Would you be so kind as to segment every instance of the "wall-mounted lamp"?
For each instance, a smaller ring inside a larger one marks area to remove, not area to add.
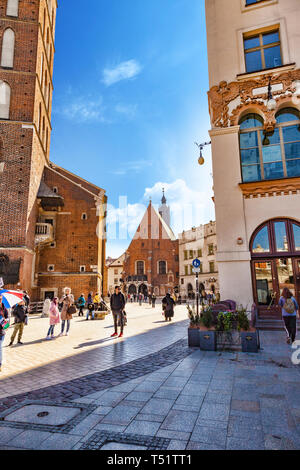
[[[196,141],[195,144],[199,149],[200,151],[200,155],[198,159],[198,163],[199,165],[203,165],[205,162],[202,152],[202,151],[205,145],[206,146],[211,145],[211,142],[207,142],[200,144],[199,145]]]

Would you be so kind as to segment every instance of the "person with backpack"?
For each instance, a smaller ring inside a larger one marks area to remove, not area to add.
[[[9,325],[8,316],[9,318],[8,312],[3,303],[2,302],[2,295],[0,295],[0,371],[1,373],[2,361],[2,349],[4,341],[5,335],[5,331]]]
[[[117,332],[118,325],[118,321],[120,321],[121,330],[119,336],[120,337],[124,336],[123,335],[124,327],[124,318],[125,300],[124,296],[121,292],[119,286],[115,286],[115,292],[111,297],[110,302],[111,310],[113,315],[114,323],[114,327],[115,331],[114,332],[111,336],[112,337],[118,336],[118,330]]]
[[[26,310],[25,302],[23,301],[22,301],[14,307],[13,313],[14,319],[15,317],[14,329],[9,346],[12,346],[15,338],[18,332],[18,344],[22,345],[23,344],[21,341],[23,333],[24,327],[25,326],[27,317]]]
[[[292,344],[295,340],[296,334],[296,330],[297,312],[299,316],[299,306],[295,298],[292,293],[288,288],[284,288],[281,296],[279,301],[279,305],[282,310],[282,314],[287,334],[287,344]]]
[[[164,313],[166,322],[167,321],[171,321],[174,316],[174,309],[175,303],[173,299],[170,294],[171,293],[167,293],[165,297],[163,298],[162,303]]]
[[[78,317],[79,315],[79,317],[84,315],[83,309],[84,309],[86,301],[85,300],[84,294],[80,294],[82,295],[78,298],[77,303],[79,310]]]

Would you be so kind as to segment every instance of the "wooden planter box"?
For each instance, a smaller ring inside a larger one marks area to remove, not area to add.
[[[200,348],[201,350],[208,351],[216,351],[217,347],[216,338],[216,331],[214,330],[209,330],[201,328],[199,332]]]
[[[255,329],[250,331],[241,331],[241,334],[242,352],[245,352],[258,353],[259,347],[259,340],[258,333]]]
[[[188,346],[191,347],[199,347],[200,345],[200,339],[199,332],[199,328],[193,328],[189,327],[188,330]]]

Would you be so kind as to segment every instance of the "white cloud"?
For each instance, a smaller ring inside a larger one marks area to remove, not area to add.
[[[104,108],[102,96],[96,100],[92,100],[86,97],[82,96],[67,104],[61,109],[61,113],[66,117],[72,120],[85,121],[93,121],[108,122],[104,117]]]
[[[129,105],[119,104],[115,106],[115,111],[119,114],[124,116],[130,119],[133,119],[136,115],[137,109],[137,105]]]
[[[152,166],[153,162],[148,160],[140,159],[142,160],[128,161],[124,161],[121,166],[112,170],[111,173],[117,175],[124,175],[128,173],[135,173],[135,174],[139,173],[149,167]]]
[[[105,68],[103,71],[103,77],[102,81],[106,86],[110,86],[114,84],[123,80],[133,79],[142,71],[142,67],[137,60],[132,59],[132,60],[122,62],[114,67],[110,68]]]

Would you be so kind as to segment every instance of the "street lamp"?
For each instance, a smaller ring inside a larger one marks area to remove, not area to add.
[[[206,146],[211,145],[211,141],[209,142],[207,142],[200,144],[196,142],[195,141],[195,145],[199,148],[200,152],[200,155],[198,161],[199,165],[201,165],[202,166],[205,162],[202,152],[202,151],[205,145]]]

